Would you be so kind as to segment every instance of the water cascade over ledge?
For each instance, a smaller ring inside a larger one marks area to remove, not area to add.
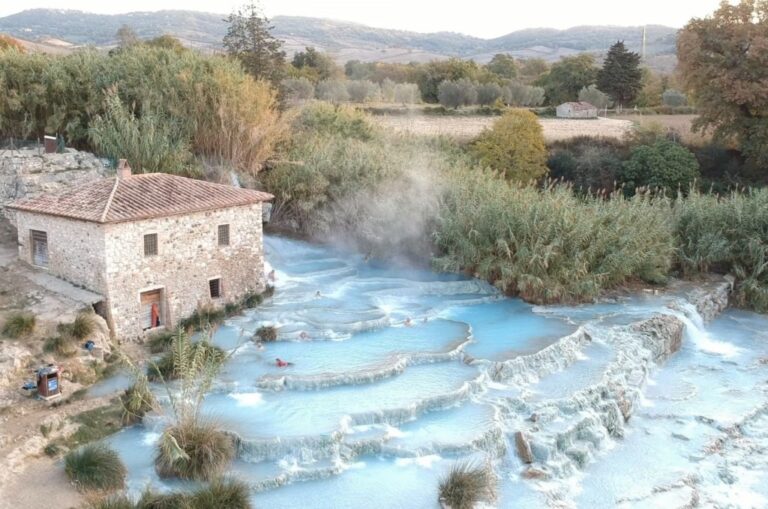
[[[437,481],[456,461],[490,462],[499,480],[499,507],[683,507],[697,504],[734,507],[759,507],[768,503],[765,450],[768,446],[768,398],[765,375],[768,352],[768,316],[726,309],[731,280],[715,279],[694,285],[677,283],[663,292],[643,292],[584,306],[533,306],[505,297],[483,281],[367,261],[363,257],[297,241],[267,237],[267,257],[277,276],[275,298],[230,320],[216,332],[215,342],[227,350],[240,345],[220,374],[204,403],[203,412],[235,437],[238,454],[232,470],[252,487],[255,507],[359,508],[437,507]],[[108,439],[127,463],[129,489],[137,494],[149,483],[159,489],[183,489],[187,484],[158,479],[152,464],[154,448],[165,421],[156,415]],[[278,327],[278,341],[259,349],[249,338],[262,325]],[[274,365],[277,357],[294,363],[285,369]]]

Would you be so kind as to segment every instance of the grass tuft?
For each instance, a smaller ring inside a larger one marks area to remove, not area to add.
[[[35,316],[30,313],[21,312],[12,314],[7,318],[2,328],[2,334],[8,337],[15,339],[31,335],[35,328],[36,322]]]
[[[453,509],[472,509],[479,501],[492,502],[496,499],[496,479],[491,469],[486,465],[475,465],[471,463],[455,464],[449,473],[439,482],[439,500]]]
[[[145,414],[154,409],[156,405],[156,399],[149,386],[148,380],[145,375],[139,375],[135,383],[130,387],[120,396],[120,400],[123,406],[123,424],[129,424],[141,421]]]
[[[177,477],[182,479],[205,480],[213,479],[222,472],[234,457],[235,449],[232,437],[223,432],[212,424],[192,421],[184,421],[166,429],[161,438],[155,458],[155,466],[158,473],[161,477]]]
[[[45,340],[43,348],[44,352],[54,353],[59,356],[64,357],[72,357],[77,351],[77,346],[72,339],[72,338],[66,335],[59,335],[61,336],[50,337]]]
[[[65,458],[65,471],[68,476],[80,489],[89,490],[113,490],[123,488],[126,475],[126,469],[116,452],[103,445],[91,444],[70,452]]]

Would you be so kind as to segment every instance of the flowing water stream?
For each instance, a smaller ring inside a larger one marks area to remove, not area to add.
[[[768,317],[729,309],[707,325],[683,291],[661,295],[643,294],[594,305],[570,307],[536,307],[502,296],[485,282],[365,261],[362,257],[296,241],[267,236],[264,249],[277,276],[275,297],[260,307],[228,321],[217,333],[214,342],[227,349],[238,347],[204,402],[204,412],[238,437],[238,457],[231,470],[251,484],[256,508],[437,508],[437,480],[457,461],[489,462],[499,478],[498,507],[686,507],[693,504],[722,507],[765,507],[768,503],[768,385]],[[139,492],[149,483],[162,490],[188,486],[158,479],[151,462],[163,419],[150,419],[146,425],[126,429],[108,439],[129,467],[129,490]],[[673,354],[658,345],[659,327],[682,322],[685,328],[681,349]],[[279,326],[279,341],[259,350],[250,338],[260,325]],[[650,328],[636,324],[659,314],[675,317],[671,322],[651,322]],[[294,363],[285,369],[274,366],[276,357]]]

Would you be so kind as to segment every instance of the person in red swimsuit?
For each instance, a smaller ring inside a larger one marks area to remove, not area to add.
[[[279,359],[281,358],[277,358],[276,361],[276,366],[282,368],[287,367],[292,365],[294,364],[289,362]]]

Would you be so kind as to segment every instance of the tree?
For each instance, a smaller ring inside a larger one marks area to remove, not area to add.
[[[348,101],[350,97],[345,82],[340,80],[326,80],[318,83],[316,87],[316,95],[318,99],[334,103]]]
[[[499,119],[495,121],[492,128],[483,132],[471,145],[471,150],[482,165],[504,173],[508,179],[523,182],[528,182],[545,176],[547,172],[547,152],[541,126],[536,115],[529,111],[521,110],[514,110],[506,113]]]
[[[402,83],[394,86],[393,101],[402,104],[417,104],[420,100],[420,96],[418,86],[412,83]],[[382,84],[382,89],[384,88],[384,84]]]
[[[156,37],[145,42],[147,46],[168,49],[178,52],[184,51],[185,48],[180,41],[176,38],[168,34],[164,34],[164,35]]]
[[[545,98],[545,90],[541,87],[535,87],[513,82],[503,89],[503,98],[506,103],[513,106],[520,106],[525,107],[540,106],[543,102]]]
[[[553,105],[576,100],[581,89],[595,83],[597,72],[594,56],[586,54],[570,57],[566,57],[552,65],[549,73],[539,79],[538,84],[545,89],[548,103]]]
[[[463,78],[474,81],[477,77],[479,73],[479,69],[475,61],[452,58],[447,60],[429,62],[421,67],[417,81],[424,101],[430,103],[434,103],[439,102],[438,93],[438,89],[441,83],[448,80],[453,81],[457,81]]]
[[[757,166],[768,167],[768,68],[768,3],[764,0],[742,0],[737,6],[723,2],[713,16],[701,19],[692,19],[679,33],[677,45],[679,69],[685,89],[698,109],[699,116],[692,127],[700,132],[713,127],[716,138],[725,141],[736,141],[749,161]]]
[[[607,108],[610,104],[610,99],[607,94],[598,89],[595,85],[589,85],[591,86],[582,88],[578,96],[579,101],[587,102],[595,106],[599,109]]]
[[[486,66],[487,69],[492,73],[504,79],[513,79],[517,77],[518,72],[516,63],[513,57],[508,54],[496,54]]]
[[[350,60],[345,63],[344,70],[347,78],[353,80],[372,79],[375,69],[375,63],[365,63],[358,60]]]
[[[306,47],[304,51],[296,52],[291,63],[295,69],[299,70],[302,76],[316,83],[323,80],[340,79],[343,77],[343,72],[328,54],[319,51],[312,47]]]
[[[640,54],[628,51],[622,41],[618,41],[610,48],[602,67],[597,76],[597,85],[599,89],[607,93],[618,106],[630,105],[636,98],[642,87],[642,72],[639,67],[640,61]]]
[[[271,35],[272,27],[257,5],[252,2],[232,12],[225,21],[228,25],[227,32],[223,40],[223,45],[228,54],[240,60],[247,72],[257,78],[269,80],[274,83],[278,83],[282,77],[285,60],[285,53],[281,50],[282,42]]]
[[[662,103],[666,106],[676,107],[685,106],[687,103],[687,99],[686,95],[681,92],[677,90],[672,89],[668,89],[663,92],[662,97]]]
[[[135,32],[130,26],[126,25],[122,25],[118,30],[116,34],[117,41],[120,48],[125,48],[129,47],[138,43],[139,41],[138,37]]]
[[[475,103],[477,99],[477,94],[475,84],[471,81],[467,79],[461,79],[456,81],[446,80],[441,83],[438,88],[438,95],[439,103],[444,107],[456,109],[461,106],[470,105]]]
[[[520,80],[524,84],[531,85],[536,82],[545,74],[549,71],[549,65],[545,60],[538,58],[531,59],[527,59],[519,61],[519,68],[518,73]]]
[[[674,193],[678,191],[687,192],[699,174],[699,165],[693,153],[679,144],[667,139],[659,139],[652,145],[641,145],[633,149],[629,158],[623,165],[620,176],[628,192],[633,192],[636,187],[648,187],[652,189],[663,189],[670,193]]]
[[[642,68],[641,90],[635,100],[635,104],[639,107],[653,107],[661,105],[662,101],[662,94],[665,88],[664,83],[667,79],[653,72],[647,68]]]
[[[493,105],[496,101],[502,97],[502,88],[498,84],[492,83],[478,85],[476,88],[477,96],[477,103],[484,106],[488,106]]]
[[[281,89],[283,96],[287,102],[294,103],[302,102],[314,98],[315,92],[315,88],[312,82],[305,78],[292,78],[290,79],[284,79],[281,83]]]
[[[352,102],[361,103],[373,101],[381,98],[381,91],[379,85],[368,80],[351,80],[347,82],[347,92]]]

